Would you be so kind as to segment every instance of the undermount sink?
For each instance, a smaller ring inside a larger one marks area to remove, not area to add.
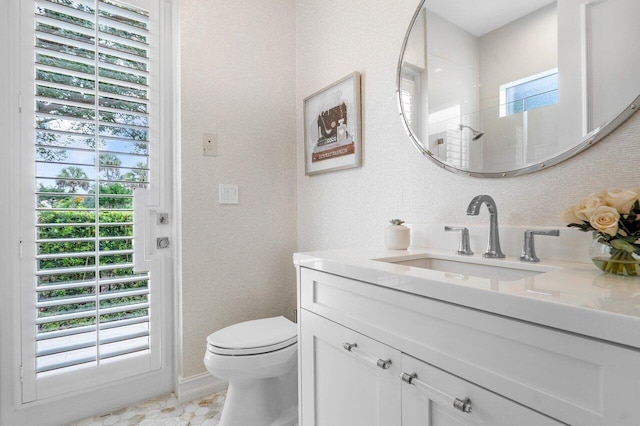
[[[557,269],[558,268],[536,264],[525,264],[521,262],[505,260],[491,260],[474,257],[466,257],[454,258],[447,256],[441,256],[430,255],[422,257],[416,257],[407,259],[397,258],[375,259],[376,260],[401,265],[438,271],[458,275],[448,277],[453,278],[460,278],[467,276],[503,281],[515,281],[547,272]]]

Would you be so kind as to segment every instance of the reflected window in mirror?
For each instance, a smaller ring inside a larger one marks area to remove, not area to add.
[[[551,70],[511,82],[500,86],[500,117],[524,112],[558,103],[558,70],[556,68]]]
[[[416,83],[412,75],[406,74],[402,76],[402,80],[400,94],[400,98],[403,110],[406,116],[407,124],[414,127],[417,123],[415,121],[417,109],[416,98]]]

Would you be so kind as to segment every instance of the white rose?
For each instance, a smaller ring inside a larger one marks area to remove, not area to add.
[[[574,223],[579,224],[584,221],[576,215],[576,208],[575,206],[571,206],[568,208],[563,212],[561,217],[563,221],[564,221],[568,223]]]
[[[609,191],[604,195],[604,199],[606,203],[610,206],[615,208],[619,214],[628,214],[635,201],[638,200],[638,194],[632,190],[617,188]]]
[[[594,210],[594,211],[589,222],[595,230],[614,236],[618,233],[618,222],[620,215],[614,207],[604,206],[600,206]]]
[[[584,221],[589,222],[591,218],[594,211],[599,207],[604,206],[604,202],[601,197],[595,196],[590,196],[579,201],[575,206],[575,214],[579,219]]]

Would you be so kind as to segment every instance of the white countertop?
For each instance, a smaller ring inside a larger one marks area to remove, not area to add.
[[[640,349],[640,277],[622,277],[603,273],[591,264],[545,261],[538,263],[523,263],[512,257],[504,259],[484,259],[479,255],[460,257],[450,251],[416,248],[405,250],[347,249],[300,253],[294,254],[294,263],[298,266],[309,268],[459,305],[559,329]],[[425,257],[429,255],[444,259],[495,265],[547,272],[514,281],[501,281],[396,264],[387,262]],[[388,261],[373,260],[383,258]]]

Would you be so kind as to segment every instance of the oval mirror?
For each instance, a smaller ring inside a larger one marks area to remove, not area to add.
[[[422,0],[413,17],[402,46],[397,75],[397,97],[402,121],[412,141],[422,154],[451,171],[479,177],[503,177],[529,173],[565,160],[599,141],[633,114],[640,99],[640,31],[636,23],[640,14],[640,0]]]

